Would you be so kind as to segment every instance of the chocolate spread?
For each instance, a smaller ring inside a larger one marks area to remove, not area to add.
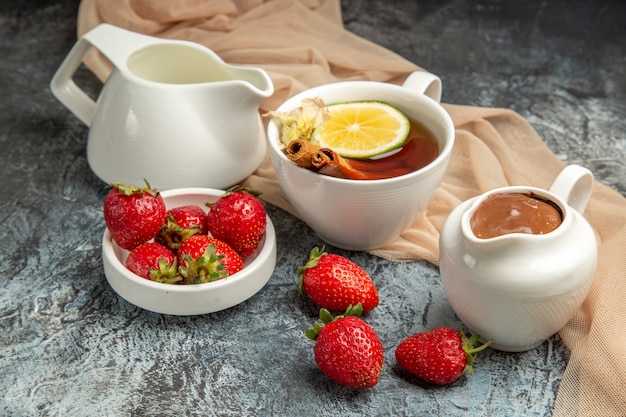
[[[562,214],[558,206],[534,194],[514,193],[498,193],[491,195],[478,206],[470,221],[470,226],[476,237],[486,239],[512,233],[545,234],[554,230],[562,223]]]

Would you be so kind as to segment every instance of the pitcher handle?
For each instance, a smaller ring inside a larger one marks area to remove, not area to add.
[[[442,95],[442,80],[436,75],[426,71],[415,71],[407,77],[403,84],[403,87],[416,91],[429,97],[439,103]]]
[[[551,186],[549,191],[566,201],[566,203],[580,213],[583,213],[587,205],[593,190],[594,177],[590,170],[577,165],[569,165],[562,170]]]
[[[53,77],[50,86],[53,95],[77,117],[88,126],[90,126],[95,110],[95,102],[82,90],[76,85],[72,78],[74,74],[80,65],[83,57],[92,46],[87,40],[80,38],[73,47]]]
[[[99,49],[116,67],[125,66],[125,61],[130,54],[139,47],[155,42],[155,38],[122,29],[109,24],[100,24],[80,38],[72,48],[52,78],[50,85],[53,95],[86,125],[90,126],[95,112],[96,104],[87,94],[76,85],[72,78],[80,65],[86,53],[93,47]]]

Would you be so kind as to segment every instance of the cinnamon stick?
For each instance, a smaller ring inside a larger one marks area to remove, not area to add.
[[[320,174],[326,175],[339,178],[356,179],[368,179],[368,176],[362,171],[356,169],[344,158],[331,149],[327,148],[320,148],[319,150],[313,158],[313,164]]]
[[[322,148],[306,140],[298,139],[290,142],[284,151],[287,158],[299,166],[321,174],[339,178],[352,179],[369,179],[368,175],[364,172],[355,168],[344,158],[329,148]]]
[[[312,164],[313,168],[317,173],[319,170],[324,168],[332,162],[332,158],[321,150],[322,149],[318,147],[316,151],[312,157]]]
[[[318,155],[313,158],[314,165],[320,174],[326,175],[339,178],[348,178],[354,180],[364,180],[369,178],[366,173],[355,168],[344,158],[336,152],[328,148],[323,148],[318,151]],[[323,164],[315,166],[318,160],[323,162]]]
[[[285,153],[288,158],[297,165],[309,169],[315,170],[312,161],[314,155],[319,150],[319,146],[313,144],[306,140],[294,140],[289,143],[285,150]]]

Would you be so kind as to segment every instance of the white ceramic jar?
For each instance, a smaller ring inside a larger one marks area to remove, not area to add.
[[[503,351],[524,351],[534,348],[562,328],[570,319],[583,302],[591,286],[597,263],[597,244],[594,232],[582,214],[586,206],[593,187],[593,175],[586,169],[573,164],[564,169],[548,191],[533,187],[515,186],[496,189],[462,203],[449,216],[443,226],[440,238],[440,270],[445,290],[452,307],[462,322],[474,333],[480,334],[484,340],[493,339],[492,347]],[[551,202],[559,208],[562,214],[562,222],[554,231],[544,234],[513,233],[486,239],[478,238],[471,229],[470,220],[479,205],[494,193],[531,193]]]

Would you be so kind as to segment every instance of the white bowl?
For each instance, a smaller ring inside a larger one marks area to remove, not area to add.
[[[223,310],[234,306],[250,298],[264,287],[273,273],[276,262],[276,239],[274,226],[268,216],[265,236],[256,251],[245,260],[244,269],[224,279],[209,283],[190,285],[177,285],[154,282],[140,277],[129,271],[124,265],[129,252],[121,248],[114,242],[108,229],[104,233],[102,244],[102,254],[105,277],[111,286],[122,298],[139,307],[158,313],[174,315],[199,315]],[[183,205],[194,204],[204,207],[206,202],[214,202],[223,194],[223,190],[203,188],[184,188],[165,191],[161,192],[167,209]]]

